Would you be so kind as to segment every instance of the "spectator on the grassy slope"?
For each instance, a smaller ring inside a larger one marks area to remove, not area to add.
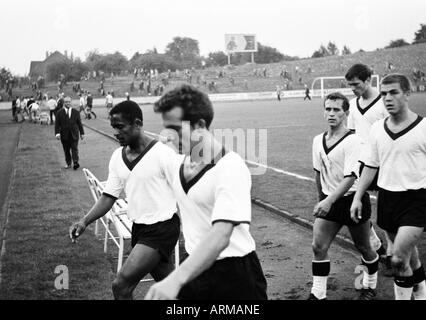
[[[121,146],[113,152],[109,164],[109,172],[105,188],[103,193],[96,203],[82,219],[70,227],[69,234],[73,242],[80,236],[91,223],[105,215],[112,207],[123,191],[126,193],[128,203],[127,216],[133,222],[132,226],[131,239],[132,250],[112,283],[112,288],[115,299],[132,299],[133,292],[140,280],[150,273],[156,281],[162,281],[173,269],[171,255],[180,235],[180,219],[177,213],[176,201],[169,182],[171,179],[168,175],[168,167],[181,159],[171,148],[145,135],[143,129],[143,117],[141,109],[135,102],[126,100],[117,104],[111,111],[111,125]]]

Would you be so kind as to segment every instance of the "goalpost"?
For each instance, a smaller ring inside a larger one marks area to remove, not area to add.
[[[319,96],[323,98],[328,94],[332,92],[340,92],[345,95],[352,95],[353,93],[351,89],[346,86],[346,80],[344,76],[331,76],[329,77],[318,77],[313,80],[311,87],[312,96]],[[372,75],[371,80],[372,87],[379,89],[380,84],[379,79],[380,81],[379,75],[375,74],[376,75]],[[333,84],[339,81],[345,85],[344,87],[340,86],[336,86]],[[319,80],[320,88],[315,90],[314,86]],[[332,83],[330,86],[330,82]]]

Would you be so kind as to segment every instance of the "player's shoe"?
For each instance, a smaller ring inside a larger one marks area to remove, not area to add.
[[[375,300],[376,295],[376,291],[375,289],[367,288],[362,288],[359,297],[355,300]]]
[[[327,298],[319,299],[313,294],[311,292],[309,296],[307,299],[308,300],[327,300]]]

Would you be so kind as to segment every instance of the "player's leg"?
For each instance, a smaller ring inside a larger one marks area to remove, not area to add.
[[[410,265],[410,261],[416,245],[421,237],[424,228],[411,226],[401,226],[399,228],[394,241],[394,250],[392,258],[392,266],[394,270],[394,284],[395,300],[410,300],[413,289],[413,271]]]
[[[413,271],[413,295],[416,301],[417,300],[426,300],[426,285],[425,281],[426,277],[425,275],[425,271],[421,262],[419,258],[418,250],[417,246],[415,246],[412,252],[411,258],[410,261],[410,266]]]
[[[140,280],[153,270],[158,265],[161,260],[161,255],[159,251],[143,244],[137,243],[133,248],[130,254],[123,265],[112,284],[112,288],[115,299],[119,300],[126,299],[132,299],[132,294]]]
[[[386,248],[386,252],[385,265],[386,269],[384,273],[385,276],[389,277],[393,276],[392,266],[391,262],[393,251],[393,242],[391,239],[390,235],[385,231],[386,244],[387,244]]]
[[[358,298],[360,300],[372,300],[376,295],[377,278],[378,274],[379,255],[375,251],[371,246],[370,239],[370,221],[368,220],[363,223],[358,225],[354,225],[348,226],[351,236],[353,240],[354,244],[361,254],[362,265],[366,265],[366,270],[364,270],[363,279],[361,292]]]
[[[313,233],[313,242],[312,246],[314,258],[313,256],[312,265],[313,283],[309,300],[317,300],[326,299],[327,280],[330,270],[330,261],[328,255],[328,250],[333,240],[340,229],[341,229],[342,225],[336,222],[327,220],[320,218],[314,220]]]

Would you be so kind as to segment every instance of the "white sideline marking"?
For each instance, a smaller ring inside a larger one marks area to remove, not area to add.
[[[253,161],[247,160],[245,160],[247,163],[261,167],[266,168],[275,172],[289,176],[302,180],[308,181],[315,182],[315,179],[287,171],[277,168],[262,164]],[[148,131],[143,131],[147,134],[158,138],[164,139],[167,139],[167,137]],[[370,194],[370,198],[376,199],[376,196]],[[103,121],[107,122],[104,120],[103,120]]]

